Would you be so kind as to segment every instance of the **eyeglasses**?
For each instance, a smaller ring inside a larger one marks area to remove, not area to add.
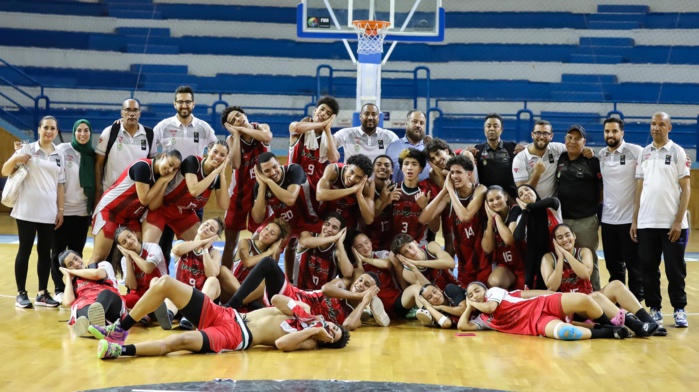
[[[549,132],[533,131],[534,136],[539,137],[549,137],[553,134]]]
[[[140,108],[124,108],[121,110],[130,114],[136,114],[140,112]]]
[[[176,104],[182,106],[188,106],[192,104],[194,102],[190,100],[183,101],[181,100],[177,100],[179,101],[175,101]]]

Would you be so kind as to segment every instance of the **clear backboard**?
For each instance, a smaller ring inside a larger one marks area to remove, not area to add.
[[[444,10],[441,6],[441,0],[302,0],[297,9],[297,36],[303,38],[332,39],[358,39],[352,22],[358,20],[377,20],[391,22],[385,41],[418,42],[440,42],[444,40]]]

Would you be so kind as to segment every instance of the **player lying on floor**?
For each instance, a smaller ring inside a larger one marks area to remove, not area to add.
[[[265,308],[242,315],[235,310],[214,304],[212,300],[201,292],[168,276],[164,276],[153,281],[152,286],[138,302],[134,308],[120,321],[107,327],[89,326],[89,332],[100,340],[98,344],[98,358],[110,359],[122,356],[162,356],[175,351],[190,351],[196,353],[217,353],[229,350],[241,351],[257,345],[271,346],[283,351],[290,351],[320,348],[344,348],[349,340],[349,332],[342,327],[318,317],[311,316],[301,304],[283,296],[275,296],[272,300],[275,308]],[[161,305],[166,298],[170,299],[188,320],[197,326],[198,330],[175,334],[161,340],[124,345],[123,341],[132,326],[145,315],[153,311]]]
[[[631,335],[624,326],[615,326],[597,302],[588,295],[577,293],[557,293],[531,298],[538,292],[522,291],[509,292],[500,288],[487,289],[483,283],[476,281],[467,286],[467,306],[458,323],[459,330],[476,330],[491,329],[506,333],[546,337],[563,340],[578,340],[602,338],[611,338],[624,339]],[[566,322],[566,317],[574,314],[593,320],[598,324],[600,328],[589,329],[572,325]],[[640,331],[648,328],[640,322]],[[474,318],[470,318],[474,312],[481,312]],[[637,326],[633,326],[638,336]]]

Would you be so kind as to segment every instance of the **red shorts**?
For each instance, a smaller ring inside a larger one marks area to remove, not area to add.
[[[141,233],[141,224],[139,220],[131,220],[120,224],[109,220],[109,213],[105,210],[103,210],[94,215],[92,222],[92,228],[93,226],[92,235],[97,236],[103,230],[105,238],[112,240],[114,239],[115,232],[119,227],[124,226],[128,228],[135,233]]]
[[[224,222],[227,230],[240,231],[248,229],[251,232],[255,232],[260,225],[255,222],[250,213],[253,205],[251,197],[249,203],[245,200],[243,200],[242,204],[236,204],[237,195],[232,195],[229,207],[225,213]]]
[[[180,238],[183,233],[184,233],[192,227],[199,224],[200,222],[199,218],[194,210],[188,209],[180,211],[177,206],[171,205],[173,206],[163,206],[155,210],[148,211],[146,218],[146,222],[158,228],[159,228],[162,232],[166,224],[173,229],[174,233]]]
[[[131,291],[127,294],[123,294],[122,297],[125,303],[127,309],[133,309],[134,306],[147,290],[142,290],[144,291]]]
[[[513,290],[523,290],[525,287],[525,277],[524,279],[525,271],[520,271],[514,270],[510,265],[502,263],[498,263],[496,267],[501,267],[506,269],[513,273],[516,279],[514,285],[508,289]]]
[[[557,293],[540,297],[539,298],[542,303],[541,314],[539,318],[536,322],[536,329],[539,336],[545,336],[546,334],[545,330],[548,323],[554,320],[563,320],[565,317],[562,306],[562,293]]]
[[[202,308],[198,330],[209,338],[209,346],[211,350],[217,353],[226,350],[232,350],[239,351],[244,350],[250,347],[252,340],[252,336],[243,319],[236,310],[216,305],[207,295]]]

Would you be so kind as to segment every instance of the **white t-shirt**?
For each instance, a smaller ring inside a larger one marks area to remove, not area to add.
[[[28,174],[21,185],[18,199],[11,213],[11,218],[38,223],[51,224],[55,223],[58,210],[57,201],[58,184],[65,184],[65,176],[63,155],[56,147],[48,156],[41,150],[37,141],[26,145],[14,153],[17,155],[28,154],[32,156],[26,163]]]
[[[191,155],[204,156],[204,150],[218,140],[212,127],[204,121],[197,118],[192,115],[192,121],[186,126],[179,121],[176,116],[171,117],[163,120],[156,125],[154,129],[154,145],[162,145],[162,151],[167,152],[176,149],[181,153],[183,160]]]
[[[336,142],[338,148],[342,147],[344,150],[344,155],[345,163],[350,156],[361,154],[365,155],[373,162],[376,157],[386,153],[389,145],[393,142],[399,140],[396,134],[391,131],[377,127],[375,132],[370,136],[365,133],[360,126],[359,127],[345,128],[340,130],[334,135]]]
[[[80,168],[81,154],[74,149],[70,143],[63,143],[56,148],[62,153],[65,164],[65,187],[64,210],[64,216],[88,216],[87,201],[84,191],[80,184],[79,171]]]
[[[139,128],[133,137],[121,126],[119,133],[111,149],[103,172],[102,185],[104,191],[114,184],[125,169],[138,159],[152,157],[156,154],[156,146],[155,139],[151,146],[148,146],[147,136],[143,126],[139,123]],[[104,156],[106,152],[112,125],[103,130],[96,148],[94,152],[98,155]]]
[[[667,144],[657,149],[652,144],[644,147],[636,172],[636,179],[643,179],[643,183],[637,225],[638,229],[653,228],[667,229],[671,227],[679,208],[681,193],[678,180],[690,175],[690,165],[686,158],[686,154],[683,148],[674,143],[670,140]],[[685,229],[689,228],[686,214],[683,218],[681,228]]]
[[[643,148],[637,145],[622,141],[620,146],[612,153],[607,147],[599,151],[598,155],[603,181],[604,195],[602,219],[601,223],[612,224],[632,224],[635,194],[637,181],[635,177],[636,170]]]
[[[527,182],[534,171],[534,167],[537,162],[541,160],[545,166],[545,172],[541,175],[536,188],[537,192],[541,198],[554,197],[557,193],[557,186],[556,171],[559,157],[567,150],[564,144],[555,142],[550,142],[541,158],[531,154],[527,147],[515,156],[512,167],[514,182]]]

